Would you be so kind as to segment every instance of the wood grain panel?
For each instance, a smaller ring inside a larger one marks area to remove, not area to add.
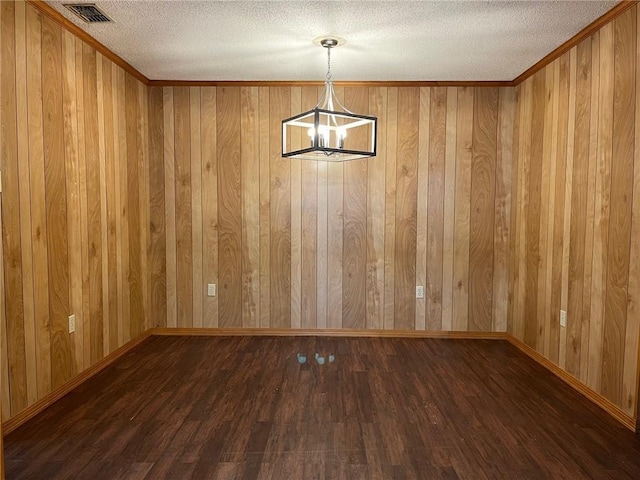
[[[594,224],[592,255],[590,309],[590,327],[587,372],[587,384],[592,388],[599,391],[601,382],[602,338],[606,285],[606,272],[609,213],[609,197],[611,185],[610,171],[611,171],[613,112],[613,37],[613,25],[609,24],[599,32],[601,61],[599,63],[598,119],[597,144],[597,168],[595,178],[595,191]]]
[[[318,244],[318,189],[320,165],[316,162],[302,162],[301,167],[302,239],[301,306],[301,328],[315,328],[317,324],[318,296],[318,266],[317,262]],[[318,96],[317,88],[311,87],[301,87],[301,111],[307,111],[316,105]]]
[[[366,324],[366,276],[367,184],[368,160],[347,162],[344,167],[344,181],[343,212],[344,216],[343,239],[343,281],[343,316],[342,327],[347,328],[364,328]],[[369,97],[367,88],[345,88],[344,103],[354,111],[368,113],[368,107]],[[360,136],[353,142],[359,145],[366,143],[361,132],[350,136]]]
[[[271,141],[269,149],[270,153],[270,244],[270,306],[271,326],[279,328],[286,328],[291,326],[291,236],[290,161],[281,157],[281,142]],[[279,138],[281,130],[281,120],[287,117],[290,111],[290,88],[283,87],[270,89],[270,138]]]
[[[190,151],[191,167],[190,171],[192,230],[191,234],[192,242],[191,248],[192,252],[192,323],[194,327],[203,327],[204,292],[203,271],[203,240],[202,217],[202,166],[201,143],[201,109],[200,87],[190,87],[190,102],[189,106],[190,118]]]
[[[148,92],[149,120],[149,143],[150,213],[149,231],[150,230],[149,270],[150,288],[150,306],[149,316],[152,326],[167,326],[166,271],[167,259],[166,255],[165,188],[163,142],[164,130],[163,90],[159,88],[150,88]]]
[[[192,222],[191,154],[190,99],[190,91],[188,87],[176,87],[174,91],[175,180],[176,208],[176,272],[177,326],[193,326],[193,297]]]
[[[561,331],[559,314],[561,309],[567,309],[562,304],[562,294],[564,290],[563,272],[565,244],[569,243],[565,236],[565,219],[567,206],[566,195],[567,184],[570,176],[567,165],[568,131],[569,84],[570,80],[569,71],[569,59],[566,55],[558,61],[558,81],[559,94],[557,131],[558,131],[556,164],[555,185],[551,185],[555,190],[554,202],[553,256],[551,279],[551,288],[550,307],[551,315],[550,322],[549,359],[559,365],[560,337]]]
[[[496,150],[498,105],[498,91],[494,88],[476,89],[474,112],[473,143],[471,201],[471,211],[469,233],[469,330],[474,331],[482,331],[491,330],[492,320],[492,302],[494,239]]]
[[[598,130],[598,114],[599,106],[598,102],[599,80],[599,31],[591,37],[591,90],[590,99],[591,103],[590,112],[590,130],[588,151],[589,157],[587,188],[587,208],[585,216],[585,226],[586,232],[585,245],[584,285],[588,288],[593,288],[592,279],[592,264],[591,260],[593,253],[594,229],[594,216],[597,160]],[[588,349],[591,327],[591,314],[589,295],[583,292],[582,310],[583,310],[582,318],[581,339],[580,344],[586,346],[580,350],[580,360],[579,377],[582,382],[587,382],[589,354]]]
[[[0,38],[2,49],[0,73],[3,175],[5,190],[3,197],[3,230],[4,296],[11,301],[2,306],[4,318],[11,318],[1,342],[6,345],[6,362],[2,360],[3,414],[5,419],[19,414],[51,393],[53,389],[89,367],[131,337],[120,332],[131,327],[131,317],[137,324],[133,331],[141,332],[147,324],[143,308],[132,315],[124,312],[132,277],[123,256],[147,254],[147,132],[146,113],[139,110],[146,97],[146,87],[134,79],[132,88],[145,94],[137,97],[137,108],[130,127],[136,136],[135,149],[128,151],[124,72],[51,19],[44,18],[33,6],[20,2],[3,2]],[[136,238],[131,250],[128,240],[129,193],[122,194],[122,185],[132,181],[140,186]],[[131,179],[126,166],[137,161],[143,180]],[[67,316],[76,314],[76,331],[69,334]],[[146,275],[148,269],[141,261],[137,273]]]
[[[301,325],[302,267],[302,205],[301,162],[295,161],[290,163],[290,240],[291,244],[290,253],[290,297],[291,301],[290,310],[290,322],[291,328],[299,329]],[[290,87],[290,116],[302,112],[301,101],[301,86]],[[301,129],[293,130],[288,138],[290,150],[300,150],[303,141],[307,141]]]
[[[270,133],[270,89],[262,86],[259,90],[259,113],[260,147],[259,157],[260,167],[260,191],[259,195],[260,201],[260,293],[260,327],[269,327],[271,315],[270,289],[270,251],[270,193],[271,189],[270,162],[271,144]]]
[[[216,95],[215,89],[202,89],[201,94],[201,109],[202,155],[202,182],[204,187],[202,191],[203,237],[203,277],[207,283],[218,284],[218,214],[217,201],[218,183],[217,178],[218,174],[217,151],[217,118]],[[207,297],[205,298],[204,313],[204,327],[218,326],[218,297]]]
[[[31,200],[30,204],[32,225],[31,229],[32,239],[31,245],[33,262],[34,309],[36,332],[36,360],[38,391],[39,398],[51,390],[51,371],[49,321],[49,295],[48,254],[45,199],[43,126],[42,113],[42,88],[32,88],[27,96],[28,121],[30,186]],[[40,15],[30,8],[26,8],[27,70],[27,85],[42,85],[42,27]],[[80,328],[78,344],[82,344],[82,332]]]
[[[175,192],[176,188],[175,179],[175,125],[173,88],[166,86],[163,90],[163,114],[164,138],[163,153],[165,184],[164,196],[165,202],[166,242],[166,266],[167,326],[172,327],[177,327],[176,270],[176,215]]]
[[[70,313],[76,314],[79,321],[72,339],[75,346],[76,371],[84,371],[84,335],[82,282],[83,278],[82,263],[82,234],[80,208],[79,154],[77,109],[76,66],[76,49],[75,38],[68,32],[63,32],[62,56],[64,130],[65,158],[67,203],[67,224],[69,263],[70,296],[69,301]]]
[[[625,336],[627,317],[630,241],[633,187],[634,156],[635,84],[636,67],[634,63],[636,59],[636,17],[633,10],[629,10],[614,21],[614,40],[615,58],[613,120],[613,159],[611,167],[611,184],[616,188],[611,188],[606,291],[603,337],[602,381],[602,393],[619,406],[622,402],[622,389]]]
[[[444,181],[443,246],[442,301],[442,330],[451,331],[453,324],[453,289],[454,255],[455,215],[456,157],[458,101],[457,94],[457,88],[447,87],[447,110]],[[507,282],[503,285],[506,289]]]
[[[241,148],[242,214],[242,327],[259,327],[260,309],[260,287],[259,274],[260,258],[259,187],[260,173],[258,152],[259,148],[259,91],[257,87],[242,87],[241,92],[241,123],[242,141]]]
[[[417,223],[417,179],[418,157],[418,125],[420,106],[420,90],[416,88],[403,88],[398,90],[397,105],[398,110],[397,119],[397,141],[395,231],[395,270],[394,274],[395,298],[400,299],[415,298],[416,235]],[[408,302],[400,301],[395,303],[395,329],[415,330],[415,301]]]
[[[513,130],[515,110],[515,89],[504,89],[498,91],[499,97],[497,134],[498,142],[496,153],[495,182],[494,251],[492,298],[492,331],[507,331],[509,270],[509,251],[511,240],[511,232],[510,228],[511,210],[512,157],[513,147]],[[453,242],[445,237],[445,247]],[[445,227],[450,223],[445,217]]]
[[[427,234],[428,230],[427,221],[428,212],[429,162],[430,128],[420,128],[418,136],[417,187],[416,226],[416,286],[427,286]],[[423,86],[420,90],[419,125],[429,125],[431,104],[431,89]],[[416,300],[415,315],[415,330],[426,330],[426,299]]]
[[[19,411],[27,406],[26,366],[24,328],[24,312],[22,286],[22,259],[20,235],[20,198],[18,180],[19,176],[17,134],[17,124],[15,86],[15,55],[3,54],[0,60],[2,75],[0,82],[1,97],[0,104],[0,125],[2,160],[3,209],[2,214],[5,298],[7,302],[4,306],[6,319],[11,319],[6,325],[9,381],[11,388],[11,413]],[[2,2],[0,7],[2,11],[0,39],[4,52],[15,52],[15,6],[13,2]]]
[[[468,321],[469,243],[471,179],[472,159],[474,105],[475,89],[471,88],[463,88],[458,90],[458,110],[456,145],[456,182],[454,222],[454,262],[452,319],[452,329],[456,331],[467,331]]]
[[[396,183],[397,169],[396,171],[398,136],[398,87],[388,88],[388,96],[386,150],[387,162],[385,168],[385,251],[384,256],[385,262],[384,329],[395,329],[395,306],[396,302],[395,291],[395,249],[396,241],[395,237],[396,229]]]
[[[51,342],[52,388],[59,386],[75,374],[75,352],[68,335],[69,293],[69,274],[67,236],[67,216],[63,132],[62,91],[61,50],[61,28],[52,21],[45,18],[42,23],[42,71],[47,80],[43,85],[43,121],[46,202],[47,230],[47,239],[49,255],[49,276],[50,294],[49,315]],[[96,266],[100,275],[101,262]],[[100,232],[99,223],[96,231]],[[102,340],[100,327],[99,338]],[[99,310],[101,312],[101,297]]]
[[[15,10],[16,48],[16,107],[17,129],[18,134],[17,145],[20,191],[20,206],[22,270],[24,307],[24,323],[27,399],[29,403],[35,402],[37,395],[37,384],[35,320],[34,307],[32,249],[30,198],[28,136],[27,97],[26,19],[24,2],[17,2]]]
[[[582,304],[584,281],[584,257],[586,226],[587,188],[588,173],[589,119],[590,121],[591,45],[589,41],[578,46],[577,53],[576,106],[573,164],[573,172],[571,206],[571,222],[569,264],[569,275],[566,366],[567,371],[576,375],[579,374],[582,324]]]
[[[240,90],[236,89],[222,88],[217,93],[217,143],[218,177],[219,265],[219,323],[220,327],[242,326],[242,264],[241,253],[242,231],[241,218],[242,212],[241,185],[240,138],[240,111],[241,107]]]
[[[427,210],[427,259],[426,268],[427,272],[426,281],[426,330],[440,330],[442,326],[443,264],[445,172],[447,104],[447,88],[441,87],[431,88],[429,131],[428,191]]]
[[[540,220],[544,124],[544,112],[546,101],[545,72],[541,72],[533,76],[532,85],[533,93],[531,143],[531,157],[528,183],[527,226],[526,230],[527,246],[526,292],[525,311],[525,343],[533,348],[538,348],[538,338],[539,332],[542,328],[542,322],[539,318],[538,304],[539,272],[538,266],[540,255]]]
[[[541,161],[542,169],[539,249],[526,238],[524,245],[517,237],[516,242],[528,258],[527,276],[546,275],[544,301],[538,295],[535,316],[529,307],[530,288],[520,290],[514,282],[514,304],[524,301],[527,308],[513,308],[512,329],[515,335],[519,324],[527,331],[527,344],[533,340],[540,354],[566,371],[576,383],[581,382],[629,415],[636,412],[638,389],[638,322],[634,314],[637,294],[635,239],[636,189],[638,130],[637,72],[638,54],[637,6],[633,5],[538,73],[538,85],[543,75],[546,88],[536,87],[536,77],[522,83],[518,100],[518,130],[531,119],[533,128],[530,168],[526,168],[528,151],[521,143],[523,133],[518,133],[518,148],[513,150],[526,183],[519,179],[516,186],[517,203],[527,203],[528,215],[512,215],[516,230],[529,229],[537,223],[530,213],[537,173],[536,157]],[[542,129],[542,156],[537,150],[536,129]],[[567,310],[567,327],[560,326],[560,309]],[[554,105],[542,118],[539,113],[544,102]],[[522,274],[518,270],[509,276],[513,279]],[[548,174],[548,201],[546,206],[546,180]],[[540,345],[540,327],[545,329]],[[532,87],[532,95],[522,95]]]

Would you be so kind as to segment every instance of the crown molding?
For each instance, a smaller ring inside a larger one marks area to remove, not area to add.
[[[592,35],[604,26],[638,3],[638,0],[623,0],[610,10],[594,21],[568,40],[548,54],[513,80],[513,85],[518,85],[536,73],[541,70],[575,46]]]
[[[42,0],[27,0],[27,3],[60,25],[65,29],[79,38],[116,64],[145,84],[149,85],[149,79],[123,59],[94,38],[82,29],[67,19],[60,13]]]

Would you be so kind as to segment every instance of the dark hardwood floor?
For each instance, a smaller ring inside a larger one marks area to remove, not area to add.
[[[318,479],[640,479],[640,439],[505,341],[468,340],[274,337],[219,338],[215,337],[154,337],[5,438],[7,479],[18,479]],[[316,352],[325,357],[323,366],[315,360]],[[298,353],[305,353],[308,361],[299,364]]]

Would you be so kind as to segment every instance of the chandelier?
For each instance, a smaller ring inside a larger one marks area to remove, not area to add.
[[[376,156],[376,143],[377,117],[353,113],[345,108],[336,96],[333,84],[331,70],[331,49],[338,46],[338,40],[330,38],[320,40],[320,45],[327,49],[327,71],[324,91],[318,103],[309,111],[297,115],[282,121],[282,156],[306,160],[341,162]],[[295,136],[302,139],[301,148],[292,151],[290,139]]]

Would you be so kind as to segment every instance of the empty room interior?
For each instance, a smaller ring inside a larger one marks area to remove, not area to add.
[[[640,8],[635,1],[194,1],[110,0],[72,4],[67,1],[7,0],[0,1],[0,479],[121,479],[640,479]]]

